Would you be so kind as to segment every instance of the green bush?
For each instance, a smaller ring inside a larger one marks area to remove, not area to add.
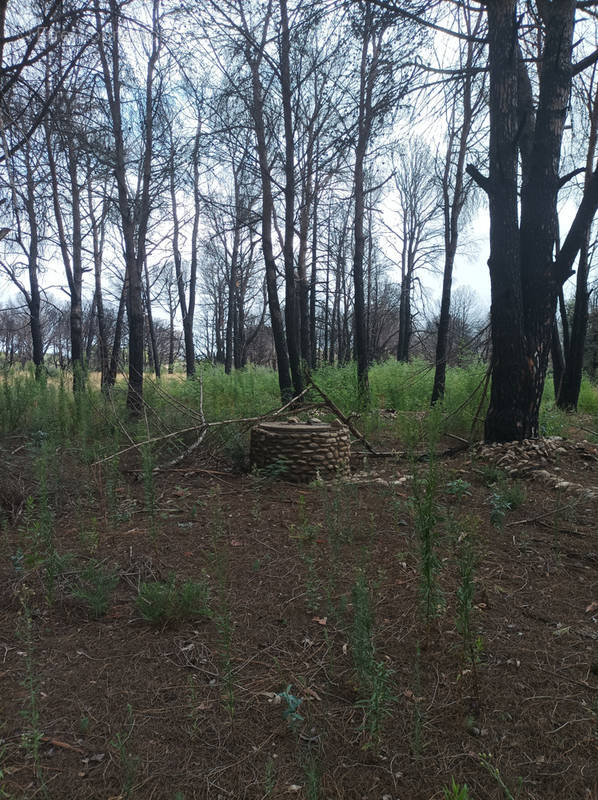
[[[98,562],[92,559],[83,570],[76,575],[71,591],[71,595],[83,603],[92,618],[97,619],[105,615],[108,609],[111,595],[118,583],[118,575],[113,571],[105,568]]]
[[[154,625],[161,625],[201,616],[210,618],[211,612],[209,607],[210,591],[206,582],[189,580],[178,584],[176,578],[173,574],[167,582],[150,582],[141,584],[137,600],[137,606],[144,620]]]

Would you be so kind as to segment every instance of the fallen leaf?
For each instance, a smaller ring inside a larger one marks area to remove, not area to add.
[[[301,790],[303,786],[295,784],[293,784],[289,786],[287,791],[290,792],[297,792]]]
[[[598,610],[598,601],[593,601],[586,607],[585,612],[586,613],[592,613],[597,610]]]

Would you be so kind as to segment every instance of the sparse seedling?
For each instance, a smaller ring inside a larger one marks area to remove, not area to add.
[[[319,800],[320,796],[321,769],[318,759],[315,754],[310,751],[304,759],[303,768],[305,779],[305,793],[307,800]]]
[[[520,483],[508,484],[504,477],[491,486],[493,490],[490,497],[490,507],[491,505],[490,518],[492,523],[498,530],[502,529],[505,518],[508,512],[517,508],[525,501],[525,491]]]
[[[505,800],[515,800],[515,799],[508,786],[503,779],[499,770],[491,761],[492,755],[489,753],[481,753],[478,755],[480,764],[484,767],[502,790]]]
[[[467,496],[471,496],[471,484],[467,481],[460,478],[447,482],[446,489],[447,494],[460,500]]]
[[[117,573],[105,567],[100,563],[92,559],[87,565],[76,577],[71,592],[71,596],[82,602],[93,619],[98,619],[106,614],[110,603],[110,597],[117,585],[119,579]]]
[[[392,690],[392,677],[394,673],[383,660],[374,664],[371,680],[371,690],[368,697],[355,704],[364,711],[364,721],[361,727],[367,738],[365,748],[379,749],[385,720],[392,716],[397,699]]]
[[[219,634],[220,646],[222,650],[221,665],[221,671],[223,691],[223,698],[226,709],[232,722],[235,711],[235,694],[234,677],[232,657],[232,641],[234,626],[230,609],[228,602],[224,594],[224,590],[221,586],[220,606],[215,618]]]
[[[152,625],[162,625],[199,617],[208,617],[212,615],[209,607],[210,591],[206,580],[198,581],[189,580],[178,584],[175,576],[171,575],[170,579],[166,582],[150,582],[141,584],[137,600],[137,606],[143,618]]]
[[[467,784],[461,785],[457,783],[453,776],[450,786],[444,788],[443,791],[444,800],[471,800],[471,798]]]
[[[371,594],[364,572],[360,571],[354,584],[352,592],[353,614],[353,622],[350,633],[351,652],[360,688],[365,696],[370,692],[375,671],[374,658],[373,625],[373,617],[371,607]]]
[[[124,733],[118,732],[110,744],[115,749],[123,771],[123,776],[122,795],[127,800],[132,796],[136,775],[139,767],[140,761],[139,757],[133,756],[128,746],[130,740],[132,735],[135,723],[131,704],[127,704],[127,709],[126,728]]]
[[[264,786],[264,797],[271,797],[276,786],[276,768],[274,760],[272,757],[268,757],[265,767]]]
[[[283,711],[283,716],[292,730],[295,731],[298,725],[304,721],[304,717],[300,714],[298,710],[302,703],[302,699],[297,697],[291,693],[292,685],[289,684],[285,691],[279,693],[278,695],[285,704]]]
[[[20,713],[25,723],[25,728],[21,735],[21,746],[28,756],[32,759],[34,772],[44,798],[48,796],[40,760],[40,749],[43,737],[41,726],[39,706],[39,679],[33,652],[34,643],[33,636],[33,619],[31,606],[32,592],[27,586],[22,586],[20,597],[21,610],[18,625],[18,634],[24,646],[25,672],[21,685],[25,691],[25,704]]]
[[[157,503],[153,470],[155,465],[151,446],[148,441],[141,448],[142,468],[145,503],[145,508],[150,520],[150,532],[151,538],[155,541],[157,534],[156,514],[157,510]]]

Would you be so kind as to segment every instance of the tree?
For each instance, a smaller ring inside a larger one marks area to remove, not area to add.
[[[399,333],[397,347],[397,360],[405,362],[409,360],[410,346],[412,334],[412,299],[417,271],[433,268],[439,252],[441,230],[438,223],[440,208],[440,199],[432,155],[427,145],[422,141],[416,141],[403,154],[395,175],[395,181],[398,194],[401,220],[399,229],[401,282],[399,312]]]
[[[129,327],[129,385],[126,405],[133,417],[141,415],[143,399],[144,331],[143,288],[143,271],[146,255],[146,239],[151,209],[150,183],[152,176],[153,141],[155,108],[154,85],[155,72],[160,50],[160,0],[152,1],[149,41],[143,88],[141,146],[138,163],[139,179],[136,191],[132,192],[128,182],[128,150],[125,140],[126,124],[123,118],[123,82],[121,73],[124,63],[124,56],[120,41],[122,13],[120,0],[109,0],[106,12],[100,7],[100,0],[94,0],[98,48],[107,100],[114,148],[114,166],[126,269],[126,304]]]
[[[516,0],[487,0],[486,11],[488,26],[489,111],[490,133],[488,176],[484,176],[471,164],[467,170],[488,195],[490,214],[490,258],[492,346],[492,382],[490,403],[485,423],[485,436],[488,441],[506,441],[538,436],[538,420],[559,289],[572,271],[572,267],[598,205],[598,171],[594,171],[586,186],[573,223],[559,252],[555,254],[557,197],[564,180],[559,171],[563,135],[568,112],[572,78],[598,58],[597,52],[574,64],[573,43],[577,4],[574,0],[555,2],[540,0],[533,5],[540,24],[534,31],[540,42],[537,75],[531,76],[523,54],[526,26]],[[518,167],[521,171],[521,186],[518,182]]]
[[[484,95],[484,82],[480,83],[474,96],[475,78],[474,67],[480,56],[480,45],[477,41],[483,18],[480,11],[474,19],[469,8],[464,5],[463,20],[468,38],[460,48],[460,67],[463,76],[450,88],[447,141],[441,180],[444,244],[444,259],[442,292],[435,353],[435,370],[431,401],[432,405],[444,396],[446,368],[449,357],[449,340],[451,320],[451,295],[453,272],[459,237],[462,215],[471,187],[471,181],[465,181],[465,159],[474,120],[480,110]],[[449,94],[445,89],[445,96]]]
[[[558,357],[553,347],[553,365],[555,384],[555,396],[558,407],[569,410],[576,410],[582,377],[586,336],[588,322],[590,293],[588,287],[588,279],[591,265],[590,228],[589,225],[581,245],[577,268],[575,298],[571,318],[569,318],[562,291],[558,295],[564,334],[563,338],[562,361]],[[598,133],[598,71],[595,64],[587,84],[584,80],[581,87],[583,110],[587,113],[588,123],[586,161],[584,173],[584,185],[586,189],[592,178],[592,169],[595,158]],[[558,326],[555,321],[553,341],[558,348]]]

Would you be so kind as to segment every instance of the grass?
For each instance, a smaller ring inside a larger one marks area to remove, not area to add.
[[[70,377],[57,373],[36,381],[34,370],[29,367],[3,372],[0,394],[0,424],[4,433],[39,433],[53,441],[73,443],[87,461],[105,455],[107,443],[119,438],[128,426],[125,402],[125,383],[118,381],[110,400],[101,395],[94,374],[88,379],[87,388],[75,401],[70,386]],[[159,381],[146,376],[144,394],[147,405],[149,430],[137,432],[138,441],[170,431],[189,427],[189,415],[184,406],[198,412],[203,386],[203,410],[207,420],[236,419],[261,415],[280,406],[276,372],[268,368],[251,366],[227,376],[222,367],[203,364],[194,379],[188,380],[181,374],[166,376]],[[413,414],[428,412],[434,372],[429,363],[417,358],[406,365],[392,360],[372,365],[370,372],[371,411],[361,416],[358,423],[366,432],[383,431],[403,439],[413,429]],[[446,392],[441,408],[444,430],[461,436],[480,435],[488,397],[480,404],[487,364],[476,361],[468,366],[451,368],[447,371]],[[356,368],[354,364],[339,366],[323,366],[313,372],[314,380],[344,412],[358,412]],[[571,417],[555,408],[552,381],[548,375],[540,416],[540,427],[544,435],[561,434],[570,422]],[[594,419],[598,416],[598,390],[584,376],[579,397],[579,412]],[[245,434],[231,426],[219,432],[227,449],[238,452],[245,445]],[[379,413],[393,411],[394,416]]]
[[[380,509],[361,500],[370,489],[338,483],[306,488],[306,495],[286,496],[280,524],[284,534],[269,550],[254,549],[239,572],[243,556],[277,521],[271,508],[258,502],[281,465],[245,481],[249,495],[246,509],[235,508],[245,528],[236,531],[237,520],[226,506],[228,475],[220,489],[194,495],[183,474],[174,497],[165,490],[175,482],[152,470],[181,445],[156,442],[155,437],[190,426],[191,417],[181,403],[198,412],[201,381],[175,377],[146,382],[147,425],[129,426],[120,385],[109,402],[92,386],[75,403],[64,375],[36,381],[28,370],[3,375],[0,391],[0,420],[5,434],[18,437],[33,466],[30,491],[19,521],[19,549],[12,553],[16,581],[42,579],[35,606],[29,595],[21,613],[23,714],[22,746],[37,769],[44,719],[39,665],[34,659],[34,635],[63,611],[59,601],[66,571],[54,543],[70,513],[77,521],[80,542],[88,552],[84,568],[68,568],[67,589],[89,612],[86,627],[107,636],[115,621],[93,623],[105,614],[119,583],[108,548],[126,523],[127,551],[141,557],[142,538],[149,522],[153,568],[158,576],[184,535],[191,548],[203,549],[192,579],[172,573],[166,581],[143,581],[126,596],[126,571],[117,590],[129,604],[138,630],[150,637],[171,637],[163,649],[171,656],[179,645],[189,649],[195,619],[211,618],[201,629],[210,645],[195,666],[198,675],[181,681],[183,726],[194,740],[201,742],[212,693],[223,701],[213,705],[229,715],[228,738],[247,721],[247,708],[277,690],[283,718],[296,737],[304,796],[315,798],[325,796],[326,757],[312,754],[310,739],[323,749],[326,681],[344,701],[342,722],[355,743],[384,757],[393,745],[388,728],[399,715],[415,761],[422,764],[434,744],[434,709],[428,679],[436,658],[436,637],[449,626],[461,636],[459,649],[450,641],[457,661],[475,674],[483,616],[474,606],[475,577],[485,576],[474,518],[457,517],[466,535],[457,541],[443,535],[449,522],[442,501],[452,509],[482,495],[484,517],[500,529],[508,513],[526,500],[522,487],[495,468],[480,464],[483,490],[475,477],[443,474],[432,453],[446,430],[468,435],[480,398],[473,393],[486,373],[483,363],[449,371],[445,403],[432,415],[427,409],[432,377],[428,364],[416,361],[408,365],[391,362],[374,366],[370,374],[373,410],[355,421],[359,428],[420,448],[424,441],[431,452],[426,463],[412,459],[413,482],[378,494]],[[277,378],[272,371],[253,367],[227,377],[219,367],[203,367],[204,412],[209,420],[255,416],[279,406]],[[240,620],[250,618],[251,605],[238,601],[247,584],[260,587],[282,563],[285,584],[295,592],[290,600],[282,591],[274,602],[280,646],[269,630],[259,641],[257,655],[240,651],[244,641]],[[122,797],[132,797],[144,766],[131,747],[133,732],[141,749],[147,711],[135,701],[135,716],[130,705],[119,732],[110,731],[113,761],[119,768]],[[315,380],[345,412],[355,410],[356,379],[353,365],[317,370]],[[395,591],[414,608],[407,670],[396,654],[397,644],[385,636],[395,622]],[[245,429],[234,424],[213,437],[219,453],[241,465],[247,442]],[[513,797],[502,756],[479,756],[478,772],[506,797]],[[263,784],[264,797],[276,795],[287,767],[267,750],[255,780]],[[293,649],[298,617],[302,649],[293,674],[273,667],[283,648]],[[446,773],[436,787],[436,795],[453,800],[469,800],[469,788]],[[71,506],[55,512],[61,498],[61,465],[64,458],[74,472]],[[541,413],[547,432],[563,430],[570,419],[552,408],[549,395]],[[586,415],[598,414],[598,393],[586,380],[581,399]],[[126,448],[130,437],[142,446],[84,472],[92,461]],[[391,563],[406,562],[389,599],[385,573]],[[166,528],[170,514],[182,538],[174,544],[158,533],[158,522]],[[248,696],[245,672],[259,661],[264,668]],[[383,554],[371,555],[390,528],[395,536]],[[304,678],[312,651],[317,654],[318,672]],[[382,526],[383,508],[394,506],[396,519]],[[181,630],[147,630],[138,617],[158,629],[181,623]],[[80,732],[87,736],[91,715],[81,717]],[[493,643],[483,622],[485,645],[491,655]],[[446,600],[453,615],[439,619]],[[447,542],[455,544],[454,559],[446,556]],[[2,743],[0,739],[0,786],[2,778]],[[83,490],[81,476],[92,476]],[[269,661],[272,640],[278,648]],[[137,491],[130,473],[139,475]]]
[[[210,590],[205,580],[199,581],[190,580],[179,582],[173,574],[167,582],[145,582],[140,585],[137,601],[137,607],[143,619],[153,625],[163,625],[200,617],[211,617],[211,612],[209,606]]]

